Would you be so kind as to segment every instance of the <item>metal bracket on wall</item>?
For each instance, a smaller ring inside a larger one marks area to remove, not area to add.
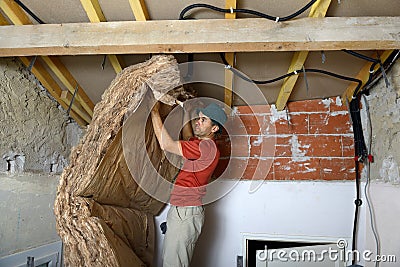
[[[78,90],[79,86],[80,85],[76,84],[75,90],[73,95],[69,106],[67,112],[67,113],[69,117],[70,113],[75,97]]]

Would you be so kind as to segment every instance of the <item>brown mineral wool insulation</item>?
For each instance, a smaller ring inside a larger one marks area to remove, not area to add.
[[[64,258],[65,266],[152,266],[154,247],[154,233],[153,216],[161,210],[163,204],[142,190],[135,181],[147,181],[157,174],[153,169],[170,182],[178,170],[172,165],[178,163],[178,157],[172,157],[167,160],[159,147],[149,120],[140,113],[149,108],[147,93],[151,90],[155,98],[169,105],[173,105],[177,97],[188,97],[182,89],[170,91],[167,96],[162,94],[179,85],[180,77],[177,63],[172,56],[158,55],[143,63],[128,67],[118,74],[95,107],[92,121],[79,145],[72,149],[70,160],[70,165],[65,168],[61,176],[54,207],[57,230],[64,244]],[[124,138],[128,141],[130,160],[125,160],[123,142]],[[144,177],[133,177],[129,166],[143,166],[134,175]],[[137,135],[142,135],[145,145],[143,152],[136,141],[140,139]],[[163,104],[162,109],[164,116],[172,109]],[[152,185],[151,190],[161,190],[157,185]],[[127,114],[131,114],[126,121],[126,130],[124,121]],[[143,162],[149,156],[150,164]],[[164,191],[162,199],[170,192]],[[141,131],[136,129],[146,129]]]

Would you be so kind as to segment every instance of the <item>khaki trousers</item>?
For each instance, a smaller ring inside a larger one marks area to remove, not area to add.
[[[202,227],[204,223],[204,209],[202,206],[190,207],[179,207],[172,205],[171,206],[167,216],[167,230],[164,237],[163,256],[163,267],[188,267],[191,260],[196,242],[201,232]]]

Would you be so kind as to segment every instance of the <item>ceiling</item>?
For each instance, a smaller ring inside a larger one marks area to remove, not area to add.
[[[103,70],[102,65],[105,56],[99,55],[91,56],[60,56],[61,60],[94,103],[100,101],[102,94],[116,74],[107,58]],[[254,80],[267,80],[287,73],[294,53],[290,52],[254,52],[250,53],[236,53],[236,68],[243,72]],[[83,8],[80,0],[56,0],[50,1],[28,0],[21,0],[24,4],[44,22],[50,24],[89,22],[88,16]],[[400,0],[352,0],[332,0],[326,15],[330,17],[391,16],[400,16]],[[348,86],[350,82],[319,74],[307,73],[305,82],[304,76],[300,74],[288,101],[319,98],[342,95]],[[327,51],[325,52],[310,52],[304,64],[305,68],[312,68],[321,69],[347,76],[355,77],[367,62],[340,51]],[[296,11],[305,5],[309,1],[272,0],[268,1],[260,0],[237,0],[237,8],[244,8],[256,10],[274,16],[286,16]],[[178,19],[181,9],[198,1],[191,1],[172,0],[166,1],[144,0],[151,20],[169,20]],[[107,21],[130,21],[135,19],[128,0],[98,0]],[[200,96],[208,96],[224,100],[224,88],[202,84],[195,84],[194,87]],[[282,80],[272,84],[259,86],[269,103],[275,103],[282,85]],[[197,9],[188,13],[193,17],[199,19],[207,19],[224,18],[224,14],[202,9]],[[218,53],[212,54],[194,54],[194,61],[209,61],[222,63]],[[147,59],[152,55],[123,55],[124,61],[129,65],[141,62]],[[238,92],[246,92],[247,82],[235,77],[234,82],[234,90]],[[225,0],[210,0],[206,3],[225,8]],[[174,54],[179,62],[186,62],[189,57],[185,54]],[[373,56],[373,51],[357,51],[369,56]],[[233,104],[242,104],[238,98],[234,98]],[[308,10],[297,18],[308,17]],[[237,19],[251,16],[237,14]],[[62,90],[66,89],[60,83]]]

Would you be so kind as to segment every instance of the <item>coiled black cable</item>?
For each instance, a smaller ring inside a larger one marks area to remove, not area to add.
[[[189,11],[196,8],[205,8],[213,10],[218,12],[225,13],[242,13],[249,14],[263,18],[271,20],[278,22],[279,21],[286,21],[291,19],[301,14],[313,5],[316,1],[317,0],[311,0],[311,1],[299,10],[292,14],[284,17],[277,17],[266,14],[258,11],[247,9],[234,9],[236,8],[228,9],[220,8],[212,5],[199,3],[197,4],[193,4],[186,7],[182,10],[179,16],[179,20],[187,19],[188,18],[184,15]]]

